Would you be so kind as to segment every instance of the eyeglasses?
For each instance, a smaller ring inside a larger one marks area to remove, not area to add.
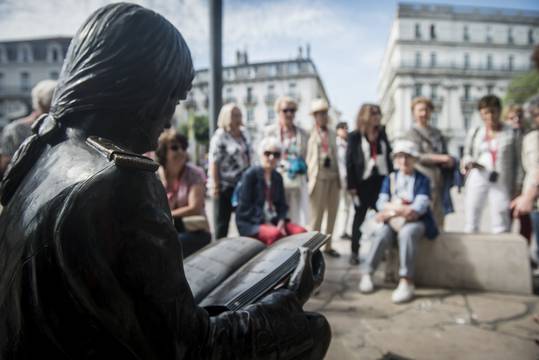
[[[280,110],[284,113],[290,113],[294,114],[296,111],[296,109],[294,108],[287,108]]]
[[[269,157],[271,155],[273,155],[274,158],[280,158],[281,154],[281,152],[275,151],[277,152],[268,151],[264,151],[264,156]]]

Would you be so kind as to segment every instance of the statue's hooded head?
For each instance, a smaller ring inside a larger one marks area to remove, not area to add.
[[[51,116],[64,126],[75,125],[83,119],[95,122],[114,122],[114,124],[101,124],[109,129],[115,126],[125,132],[126,138],[124,142],[139,152],[155,149],[159,134],[170,120],[180,99],[184,99],[191,86],[194,75],[194,71],[190,51],[180,32],[161,15],[137,5],[125,3],[117,3],[100,8],[91,15],[81,27],[73,38],[68,51],[51,106]]]

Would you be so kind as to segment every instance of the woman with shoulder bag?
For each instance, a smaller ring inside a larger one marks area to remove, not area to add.
[[[265,138],[273,137],[279,139],[282,153],[277,170],[281,175],[283,179],[286,200],[289,207],[288,215],[293,223],[303,224],[307,224],[309,219],[308,208],[307,177],[307,167],[305,162],[307,147],[308,136],[306,132],[294,122],[297,109],[297,104],[295,100],[290,97],[284,96],[278,98],[275,103],[275,110],[278,115],[278,122],[266,127],[264,133]]]
[[[395,144],[394,153],[395,162],[398,170],[385,177],[376,205],[377,209],[376,220],[384,225],[375,233],[370,251],[365,262],[361,267],[362,276],[359,285],[360,292],[369,293],[375,289],[372,280],[372,274],[378,266],[387,247],[391,245],[394,241],[398,241],[400,264],[399,274],[400,278],[398,286],[392,294],[392,300],[395,304],[410,301],[414,295],[415,256],[419,240],[424,236],[433,240],[438,234],[438,229],[430,208],[430,182],[428,178],[414,168],[419,156],[417,146],[409,140],[397,140]]]
[[[157,161],[161,165],[157,172],[165,188],[174,223],[178,233],[178,239],[182,245],[184,257],[187,257],[211,242],[211,235],[204,208],[205,200],[205,178],[203,170],[189,163],[187,154],[188,142],[186,137],[173,130],[167,130],[160,135],[156,152]]]

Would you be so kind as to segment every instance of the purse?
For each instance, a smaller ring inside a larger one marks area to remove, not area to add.
[[[191,216],[187,216],[182,218],[183,224],[186,232],[192,232],[201,231],[210,232],[209,224],[205,216],[203,215],[193,215]]]

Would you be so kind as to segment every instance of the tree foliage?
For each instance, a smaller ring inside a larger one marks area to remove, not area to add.
[[[525,103],[527,99],[539,92],[539,72],[535,70],[532,70],[521,75],[514,77],[508,87],[506,95],[504,99],[504,104],[521,104]]]

